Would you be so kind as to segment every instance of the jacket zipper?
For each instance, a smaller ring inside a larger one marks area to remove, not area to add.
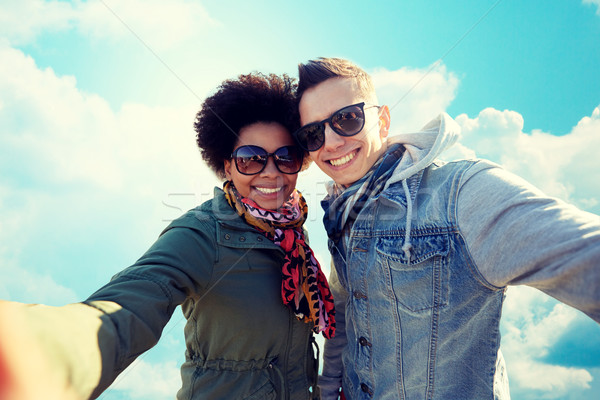
[[[292,332],[293,326],[293,318],[295,318],[290,311],[288,321],[288,337],[286,349],[284,357],[283,367],[286,377],[288,373],[289,354],[293,336]],[[287,379],[283,388],[284,392],[284,399],[289,400],[289,390],[288,386]]]

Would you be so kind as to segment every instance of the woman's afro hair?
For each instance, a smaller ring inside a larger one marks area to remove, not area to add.
[[[280,76],[273,74],[250,73],[246,75],[240,75],[237,79],[224,81],[211,96],[205,99],[201,109],[197,114],[194,125],[197,144],[201,151],[202,157],[211,169],[221,178],[225,178],[224,161],[229,159],[233,151],[241,129],[249,125],[259,122],[269,123],[274,122],[280,124],[292,133],[299,128],[299,120],[297,104],[295,97],[296,85],[295,80],[284,74]]]

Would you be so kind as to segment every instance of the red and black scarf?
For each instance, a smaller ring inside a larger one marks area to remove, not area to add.
[[[314,322],[313,330],[317,333],[322,332],[325,338],[332,338],[335,333],[335,315],[334,302],[325,276],[322,271],[319,263],[305,239],[302,227],[307,217],[307,205],[299,191],[295,190],[287,201],[276,211],[264,209],[252,200],[241,196],[231,181],[226,181],[224,185],[225,196],[230,205],[250,225],[254,227],[283,249],[285,254],[284,263],[282,267],[282,282],[281,291],[283,303],[289,307],[298,319],[306,323]]]

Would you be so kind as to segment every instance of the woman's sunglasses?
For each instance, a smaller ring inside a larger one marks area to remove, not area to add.
[[[364,111],[365,105],[368,107],[380,107],[376,105],[372,105],[362,102],[360,103],[347,106],[333,113],[330,117],[319,122],[316,122],[305,125],[296,131],[293,135],[302,148],[308,151],[315,151],[322,147],[325,141],[325,123],[328,123],[332,130],[338,135],[347,137],[356,135],[363,129],[365,122],[365,115]]]
[[[233,152],[231,156],[235,163],[237,170],[244,175],[253,175],[262,172],[268,163],[268,158],[272,157],[278,171],[284,174],[295,174],[299,172],[302,166],[304,153],[301,149],[296,146],[284,146],[279,148],[272,153],[269,153],[264,149],[258,146],[250,145],[247,145],[236,148]]]

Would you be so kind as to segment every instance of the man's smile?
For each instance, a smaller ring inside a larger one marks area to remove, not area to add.
[[[344,165],[348,163],[352,160],[353,160],[357,153],[358,153],[359,149],[355,149],[349,153],[339,158],[333,159],[328,160],[329,163],[335,167],[339,167]]]

